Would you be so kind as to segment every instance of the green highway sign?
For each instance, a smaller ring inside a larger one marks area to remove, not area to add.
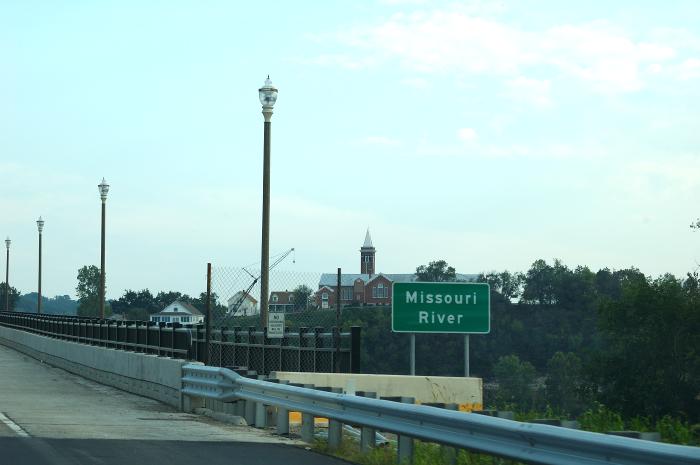
[[[402,283],[394,282],[392,289],[392,331],[414,333],[444,333],[485,334],[490,332],[490,290],[488,283],[438,283],[418,282]]]

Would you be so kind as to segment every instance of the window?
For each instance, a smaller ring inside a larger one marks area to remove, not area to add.
[[[322,300],[327,301],[329,297],[328,298],[328,293],[323,292],[321,298],[322,296]]]
[[[350,287],[346,288],[341,288],[341,300],[348,301],[354,300],[353,299],[353,289]]]
[[[291,302],[294,302],[294,297],[296,297],[292,294],[290,294],[288,299],[290,303]]]
[[[168,321],[169,323],[171,318],[168,316],[164,316],[166,317],[162,317],[162,321],[167,323]]]
[[[188,322],[190,321],[190,317],[186,316],[182,316],[184,317],[181,317],[181,322]]]
[[[273,302],[277,302],[278,300],[278,296],[275,294],[273,294],[271,300]]]
[[[369,263],[371,260],[371,256],[369,255],[365,255],[364,257],[364,261],[365,263]]]
[[[387,298],[388,296],[388,288],[383,285],[385,284],[381,283],[380,282],[377,286],[372,289],[372,297],[375,298]]]

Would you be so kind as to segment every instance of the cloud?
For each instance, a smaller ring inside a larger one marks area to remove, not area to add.
[[[678,78],[682,80],[686,80],[700,78],[700,59],[695,58],[691,58],[686,60],[678,66],[677,70],[677,74]]]
[[[431,85],[427,79],[419,77],[415,77],[413,78],[409,78],[401,80],[401,84],[410,87],[418,89],[425,89],[430,87]]]
[[[400,145],[400,141],[384,136],[369,136],[364,138],[361,142],[367,145],[390,146],[396,146]]]
[[[477,135],[476,131],[472,128],[464,127],[466,128],[462,128],[457,131],[458,138],[463,141],[469,142],[473,141],[477,139]]]
[[[471,9],[454,6],[446,9],[423,10],[410,13],[398,13],[373,26],[348,28],[332,36],[330,40],[362,57],[359,62],[373,66],[397,62],[408,71],[429,74],[447,74],[466,75],[479,74],[500,76],[507,80],[516,79],[531,68],[549,68],[568,78],[583,81],[600,92],[634,92],[644,88],[646,74],[658,71],[659,67],[676,59],[679,53],[672,44],[651,40],[665,35],[651,34],[650,40],[636,40],[624,31],[605,21],[559,25],[539,31],[532,31],[504,22],[497,17],[480,17]],[[339,60],[320,57],[320,61],[329,64],[336,62],[342,66],[357,65],[353,60],[346,58]],[[689,43],[694,35],[687,33],[683,43]]]
[[[552,105],[550,94],[550,80],[540,80],[527,78],[523,76],[518,76],[517,78],[506,81],[505,86],[506,89],[503,95],[516,101],[519,101],[533,105],[537,107],[548,107]]]

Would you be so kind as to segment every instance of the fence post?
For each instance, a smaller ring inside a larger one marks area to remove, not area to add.
[[[340,333],[341,297],[341,268],[337,268],[337,280],[336,303],[336,322],[337,334],[334,330],[335,357],[334,355],[334,369],[336,373],[340,373]]]
[[[351,329],[350,352],[350,373],[360,373],[361,367],[361,326],[352,326]]]
[[[205,362],[204,360],[205,365],[210,365],[211,333],[211,267],[211,263],[207,263],[207,275],[206,314],[205,325],[206,323]]]

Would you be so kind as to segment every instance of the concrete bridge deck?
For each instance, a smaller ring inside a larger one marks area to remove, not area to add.
[[[206,417],[179,412],[159,402],[131,394],[87,380],[50,366],[0,344],[0,463],[10,465],[70,465],[163,464],[174,465],[265,464],[274,463],[319,465],[347,463],[305,450],[300,443],[249,427],[234,426],[217,422]]]

